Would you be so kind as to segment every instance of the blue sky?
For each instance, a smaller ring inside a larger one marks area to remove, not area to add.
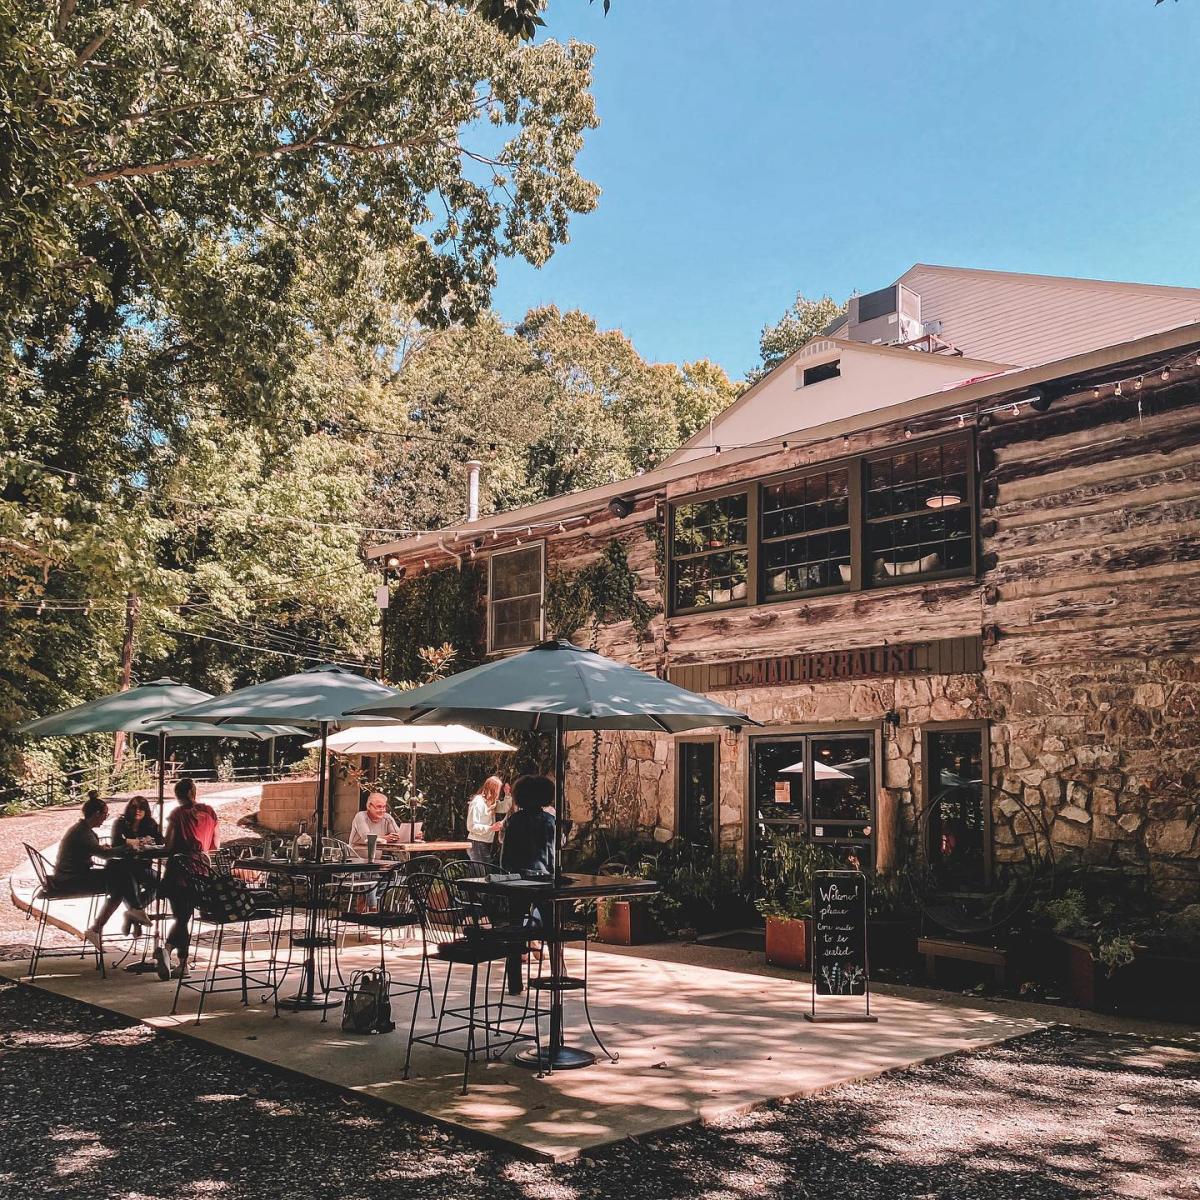
[[[885,285],[915,261],[1200,286],[1200,2],[1153,4],[1153,0],[927,0],[908,5],[880,0],[614,0],[607,19],[598,0],[550,0],[549,34],[597,45],[594,92],[603,126],[589,137],[581,166],[604,189],[597,211],[574,222],[571,239],[541,271],[511,260],[501,264],[495,307],[511,321],[535,303],[583,308],[607,328],[623,328],[646,358],[661,362],[710,357],[738,376],[756,361],[760,327],[778,318],[798,290],[837,297]]]

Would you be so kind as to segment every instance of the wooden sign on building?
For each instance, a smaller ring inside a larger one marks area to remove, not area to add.
[[[843,681],[916,674],[955,674],[978,673],[983,667],[981,638],[976,636],[862,648],[669,666],[666,675],[670,682],[697,692]]]

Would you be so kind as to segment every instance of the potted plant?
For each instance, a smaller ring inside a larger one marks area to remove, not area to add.
[[[827,849],[791,834],[767,833],[760,860],[760,890],[754,904],[766,922],[766,959],[769,964],[800,970],[809,970],[811,947],[812,884],[814,872],[824,869],[836,869],[844,865]]]
[[[1062,982],[1072,1003],[1090,1009],[1112,1007],[1112,980],[1135,961],[1137,947],[1131,934],[1117,924],[1117,903],[1110,897],[1090,897],[1082,887],[1070,887],[1059,897],[1044,902],[1040,908],[1060,946]]]
[[[642,902],[605,897],[597,901],[596,910],[597,928],[597,940],[606,944],[631,946],[649,943],[660,939],[661,934],[646,904]]]
[[[902,869],[889,875],[873,879],[868,894],[867,928],[868,960],[871,967],[897,968],[911,966],[916,960],[917,919],[911,886],[906,873]]]

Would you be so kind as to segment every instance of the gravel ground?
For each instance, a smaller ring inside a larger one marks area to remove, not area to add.
[[[772,1106],[729,1121],[623,1144],[573,1164],[553,1167],[522,1162],[315,1083],[286,1079],[200,1044],[160,1035],[127,1020],[23,987],[0,983],[0,1196],[141,1199],[209,1197],[233,1200],[395,1197],[518,1200],[729,1200],[852,1197],[863,1200],[1068,1200],[1082,1197],[1200,1199],[1200,1051],[1196,1045],[1057,1028],[1001,1046],[830,1092],[818,1099]]]

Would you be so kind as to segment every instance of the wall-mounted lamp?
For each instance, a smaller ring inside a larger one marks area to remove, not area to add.
[[[608,509],[612,515],[622,520],[633,512],[634,504],[632,500],[622,497],[613,497],[608,503]]]
[[[1041,389],[1035,389],[1028,397],[1029,408],[1038,413],[1044,413],[1050,408],[1053,402],[1053,397],[1045,391]]]

